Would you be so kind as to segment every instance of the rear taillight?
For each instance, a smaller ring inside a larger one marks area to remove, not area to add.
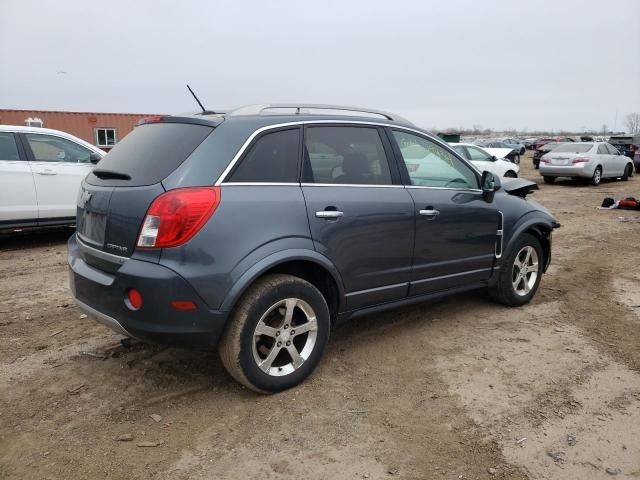
[[[221,196],[220,187],[197,187],[172,190],[158,196],[152,203],[143,222],[137,241],[137,246],[143,248],[165,248],[178,246],[190,240],[202,227],[215,211],[220,202]]]
[[[577,157],[572,160],[572,164],[581,163],[585,163],[590,161],[590,159],[586,157]]]
[[[550,163],[550,160],[548,158],[544,157],[543,156],[540,160],[540,162],[545,163],[545,164]]]
[[[631,150],[636,150],[637,148],[638,147],[634,144],[631,144],[630,147]]]

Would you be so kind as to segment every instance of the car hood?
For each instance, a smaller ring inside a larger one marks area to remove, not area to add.
[[[499,159],[504,158],[513,150],[510,148],[491,148],[483,147],[484,150],[491,155],[496,157]]]
[[[501,180],[502,187],[507,193],[524,198],[530,193],[534,190],[539,190],[538,184],[530,180],[523,178],[505,178]]]

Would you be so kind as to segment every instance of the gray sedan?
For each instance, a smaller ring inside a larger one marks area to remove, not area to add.
[[[541,157],[539,170],[546,183],[553,183],[557,177],[572,177],[589,179],[593,185],[598,185],[603,178],[619,178],[626,180],[633,175],[633,166],[631,160],[618,151],[615,147],[605,142],[580,142],[576,143],[566,143],[560,144],[552,150]]]

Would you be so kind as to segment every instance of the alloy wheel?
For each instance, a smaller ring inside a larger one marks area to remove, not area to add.
[[[532,289],[535,286],[538,275],[538,252],[531,246],[524,246],[518,253],[515,258],[512,271],[512,283],[515,293],[520,296],[526,296]]]
[[[290,374],[299,368],[309,357],[313,351],[316,344],[318,324],[315,312],[307,302],[298,298],[286,298],[271,306],[262,316],[256,326],[254,331],[252,348],[254,361],[260,370],[271,376],[282,376]]]

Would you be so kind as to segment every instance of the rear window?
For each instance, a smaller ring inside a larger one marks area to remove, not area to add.
[[[609,143],[614,144],[631,144],[633,139],[633,137],[629,136],[619,136],[617,137],[610,137],[609,142]]]
[[[562,152],[583,153],[588,152],[594,146],[591,144],[569,143],[561,144],[554,148],[553,147],[553,152]]]
[[[130,176],[130,180],[110,179],[101,179],[91,173],[86,181],[95,185],[120,186],[134,186],[151,185],[159,182],[164,179],[178,167],[213,130],[213,127],[192,124],[178,123],[154,123],[138,126],[111,150],[100,162],[96,169],[111,171]]]

